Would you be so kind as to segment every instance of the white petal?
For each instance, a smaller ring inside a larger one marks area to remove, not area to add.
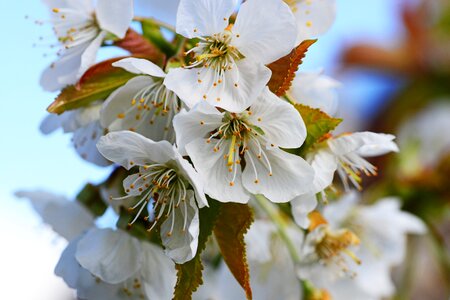
[[[129,169],[136,165],[142,166],[151,163],[164,163],[175,158],[175,152],[171,144],[167,141],[155,142],[131,131],[121,131],[119,132],[113,132],[101,138],[97,145],[100,153],[108,159]]]
[[[174,91],[186,105],[190,108],[202,101],[206,101],[213,106],[220,107],[231,112],[241,112],[250,106],[262,92],[270,78],[271,72],[268,68],[262,65],[248,59],[242,59],[230,70],[226,71],[221,83],[216,82],[217,76],[214,70],[210,68],[199,68],[185,69],[179,68],[170,70],[168,75],[165,80],[165,84],[169,89]]]
[[[195,195],[199,208],[202,208],[209,205],[204,191],[204,185],[205,183],[202,178],[192,166],[189,162],[180,155],[178,155],[176,160],[178,167],[179,172],[187,179],[188,179],[193,188],[195,192]]]
[[[298,33],[297,42],[299,43],[304,40],[318,37],[328,31],[334,22],[336,15],[336,5],[335,0],[313,0],[309,1],[297,0],[297,2],[293,11],[298,25]]]
[[[208,143],[203,139],[199,139],[190,143],[185,147],[196,169],[202,177],[204,182],[207,183],[205,187],[205,193],[217,200],[221,202],[226,202],[247,203],[249,199],[249,195],[244,189],[242,185],[242,175],[241,166],[237,164],[236,176],[233,182],[233,173],[228,171],[227,159],[223,157],[229,153],[230,142],[223,143],[218,152],[214,152],[215,142]],[[229,185],[232,181],[235,185]]]
[[[80,157],[89,162],[99,166],[103,167],[111,165],[111,162],[103,157],[99,152],[96,145],[99,140],[104,134],[104,130],[99,121],[95,121],[97,122],[92,122],[86,126],[79,129],[74,132],[73,139],[73,144],[75,149],[80,156]]]
[[[70,241],[68,245],[62,253],[60,258],[55,268],[55,275],[61,277],[70,288],[76,289],[81,288],[83,281],[85,286],[94,285],[95,283],[95,278],[86,270],[82,268],[76,259],[75,255],[79,240],[81,239],[81,236]],[[85,284],[89,282],[89,278],[91,280],[91,284]]]
[[[274,147],[293,148],[297,148],[301,146],[305,140],[307,134],[306,127],[300,114],[292,105],[280,99],[266,87],[263,93],[251,107],[250,110],[252,114],[249,119],[253,124],[261,128],[264,132],[264,138],[268,143],[267,147],[271,147],[270,143]]]
[[[175,267],[173,262],[164,254],[161,248],[149,243],[144,242],[141,244],[144,258],[143,261],[143,265],[141,271],[144,284],[145,293],[148,299],[169,299],[173,296],[173,292],[176,281]]]
[[[81,55],[81,62],[80,67],[77,74],[78,78],[80,77],[95,63],[97,56],[98,51],[100,48],[104,38],[106,36],[106,32],[102,31],[90,44]]]
[[[362,140],[364,144],[359,150],[358,148],[357,154],[365,157],[369,157],[378,156],[386,154],[390,152],[397,152],[399,151],[398,147],[394,141],[395,136],[388,134],[382,134],[370,132],[361,132],[359,133],[354,133],[353,136]]]
[[[221,126],[224,113],[219,112],[216,108],[206,103],[201,102],[188,112],[184,109],[174,117],[173,124],[176,132],[177,144],[181,154],[185,156],[185,145],[196,139],[209,137],[208,134]]]
[[[259,263],[265,263],[270,262],[273,258],[271,246],[272,238],[276,232],[276,228],[274,224],[268,221],[257,220],[252,224],[245,237],[245,242],[247,246],[247,256],[249,260],[258,262]]]
[[[307,162],[300,157],[286,152],[280,149],[266,150],[265,153],[272,169],[269,168],[263,154],[259,159],[258,147],[252,142],[248,146],[250,150],[245,153],[246,166],[243,173],[243,183],[245,188],[252,194],[262,194],[270,200],[277,203],[287,202],[299,195],[308,191],[313,180],[314,176],[314,171]],[[251,166],[250,159],[255,163],[255,169]]]
[[[319,72],[298,72],[294,80],[290,91],[293,97],[298,103],[322,110],[329,115],[332,116],[336,113],[338,106],[338,97],[336,89],[340,87],[340,83],[330,77],[323,75]]]
[[[193,1],[189,0],[181,0],[178,8],[176,29],[177,33],[189,38],[204,36],[211,36],[216,33],[220,33],[228,26],[229,18],[238,4],[236,0],[197,0]]]
[[[81,56],[85,49],[83,44],[82,46],[76,48],[70,49],[65,52],[63,56],[53,63],[41,74],[40,83],[44,90],[53,92],[58,90],[70,84],[76,83],[79,69],[81,64]],[[86,44],[86,47],[90,44]]]
[[[143,257],[142,251],[139,240],[120,230],[116,231],[109,229],[92,229],[79,241],[76,253],[76,259],[81,265],[95,276],[108,283],[115,284],[125,281],[132,276],[142,267]]]
[[[127,111],[131,107],[131,102],[139,91],[144,88],[151,85],[153,82],[152,78],[148,76],[138,76],[131,79],[123,86],[114,91],[106,100],[103,105],[100,115],[101,115],[101,123],[105,128],[109,128],[113,123],[124,123],[118,116],[118,115]],[[123,131],[135,126],[126,127],[125,124],[118,124],[114,126],[114,129],[122,128]]]
[[[318,152],[313,154],[312,157],[308,157],[311,167],[314,169],[315,173],[313,184],[311,191],[313,194],[318,193],[325,189],[332,184],[333,179],[336,171],[338,167],[338,161],[335,155],[334,155],[327,149],[320,149]]]
[[[50,134],[54,132],[59,129],[62,125],[62,122],[64,118],[63,115],[51,114],[49,114],[41,123],[39,128],[41,132],[42,133],[46,135]]]
[[[71,240],[90,228],[94,226],[94,216],[83,206],[77,202],[71,201],[62,196],[57,195],[43,191],[20,191],[15,193],[17,197],[25,198],[29,199],[37,213],[42,217],[43,221],[51,226],[53,230],[66,239]]]
[[[92,13],[94,9],[92,0],[65,0],[67,7],[84,12],[85,13],[90,14]]]
[[[132,73],[149,75],[154,77],[165,78],[166,74],[160,67],[148,60],[144,59],[135,58],[129,57],[131,58],[126,58],[111,64],[115,67],[119,67],[124,69]]]
[[[317,199],[316,194],[305,194],[295,198],[291,202],[292,210],[292,214],[296,223],[301,227],[305,229],[309,228],[310,222],[308,216],[317,206]]]
[[[356,154],[363,156],[373,156],[382,155],[388,153],[392,151],[397,152],[398,148],[394,142],[392,141],[395,137],[391,135],[373,133],[371,132],[357,132],[359,133],[348,134],[337,137],[337,138],[328,140],[328,144],[330,148],[335,154],[339,156],[347,154],[347,153],[356,152]]]
[[[361,195],[354,191],[353,191],[346,194],[339,198],[339,200],[328,204],[323,211],[323,215],[332,227],[337,228],[341,227],[346,218],[351,215],[352,211],[353,210],[358,207],[359,200]]]
[[[194,193],[190,191],[184,203],[181,203],[179,207],[174,209],[174,211],[167,218],[161,226],[161,236],[162,242],[165,248],[165,253],[178,264],[182,264],[192,259],[197,253],[199,229],[199,220],[198,209],[195,202]],[[186,226],[184,226],[184,221],[186,218]],[[172,221],[174,222],[172,227]]]
[[[277,0],[247,0],[241,7],[238,14],[236,22],[232,30],[236,38],[231,42],[238,48],[241,53],[247,57],[264,64],[268,64],[290,53],[295,46],[297,33],[296,22],[290,8],[283,1]]]
[[[97,0],[96,15],[99,24],[102,29],[108,31],[112,33],[121,39],[124,38],[126,32],[129,27],[131,22],[133,18],[133,0],[116,0],[112,1],[108,0]]]

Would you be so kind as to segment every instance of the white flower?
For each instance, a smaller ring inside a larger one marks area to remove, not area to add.
[[[100,137],[104,135],[105,130],[100,123],[100,115],[101,103],[96,102],[87,107],[71,111],[66,112],[60,115],[51,114],[42,121],[40,128],[41,132],[45,134],[49,134],[61,128],[62,128],[65,133],[73,133],[72,142],[75,149],[80,156],[85,160],[99,166],[107,166],[112,164],[102,156],[97,150],[96,145]]]
[[[289,92],[298,103],[319,109],[331,116],[335,115],[338,107],[338,97],[336,89],[340,87],[340,83],[330,77],[323,75],[321,71],[316,72],[298,72],[292,84],[292,86]]]
[[[331,285],[329,289],[334,299],[341,300],[348,299],[348,292],[346,287],[350,285],[356,286],[360,294],[369,295],[351,298],[357,300],[371,299],[368,296],[378,299],[387,298],[394,294],[395,288],[390,275],[392,267],[397,266],[403,262],[405,256],[407,240],[407,234],[423,234],[426,230],[424,223],[416,217],[400,210],[400,201],[395,198],[388,198],[380,199],[376,204],[369,206],[358,204],[359,198],[357,193],[351,193],[324,208],[324,216],[332,227],[337,228],[344,226],[357,234],[361,242],[360,247],[355,251],[355,255],[363,262],[358,269],[357,276],[352,279],[346,279],[341,282]]]
[[[140,196],[140,200],[131,208],[139,210],[131,224],[135,222],[150,202],[154,203],[153,209],[156,216],[153,226],[163,217],[168,218],[161,224],[161,237],[167,253],[176,263],[183,263],[193,258],[197,251],[199,228],[198,204],[200,208],[208,204],[203,191],[203,183],[194,169],[177,151],[168,141],[155,142],[131,131],[112,132],[101,138],[97,146],[99,150],[105,157],[129,170],[135,166],[139,166],[139,172],[129,176],[123,182],[125,191],[127,195],[121,198],[114,198],[120,200]]]
[[[303,143],[306,136],[306,129],[301,117],[295,108],[277,97],[266,88],[264,92],[249,109],[239,114],[220,111],[204,103],[198,105],[188,112],[182,111],[174,119],[174,125],[177,136],[177,144],[183,154],[187,152],[199,173],[207,184],[204,191],[217,201],[247,203],[251,194],[262,194],[274,202],[286,202],[291,200],[296,196],[308,190],[314,176],[312,168],[300,157],[286,152],[279,148],[299,148]]]
[[[56,275],[62,277],[69,287],[76,289],[78,298],[88,300],[115,300],[130,299],[135,300],[170,299],[176,279],[173,261],[166,257],[161,249],[156,246],[146,242],[140,241],[121,230],[101,229],[94,228],[83,235],[71,241],[63,253],[55,269]]]
[[[301,293],[299,284],[293,262],[282,240],[277,236],[277,232],[274,224],[268,221],[256,220],[252,225],[245,237],[245,241],[247,248],[247,256],[250,272],[250,286],[251,284],[254,299],[263,300],[283,299],[284,300],[297,300],[301,299]],[[245,297],[243,290],[237,283],[233,276],[226,265],[223,262],[220,267],[216,270],[207,267],[207,272],[204,278],[205,283],[194,296],[193,298],[199,300],[211,299],[215,300],[244,299]],[[302,235],[300,231],[290,228],[289,232],[295,243],[301,243]]]
[[[416,173],[423,168],[429,168],[434,166],[446,155],[450,152],[450,134],[443,134],[442,130],[450,127],[450,106],[448,102],[450,99],[443,99],[438,102],[431,105],[421,112],[404,123],[398,132],[399,144],[406,149],[406,155],[410,150],[415,151],[416,157],[408,156],[404,168],[404,174],[409,175]]]
[[[315,38],[325,33],[331,27],[335,20],[336,14],[336,0],[284,0],[291,8],[297,22],[298,29],[297,44],[304,40]]]
[[[309,227],[308,213],[314,210],[317,205],[316,193],[321,193],[326,198],[324,190],[332,184],[335,173],[337,171],[346,189],[349,190],[348,180],[350,180],[354,186],[360,189],[361,178],[360,171],[362,171],[368,176],[377,174],[376,167],[363,158],[383,155],[390,152],[398,152],[398,146],[392,141],[396,138],[392,135],[367,132],[358,132],[329,138],[314,150],[308,154],[306,159],[314,170],[315,174],[314,180],[309,192],[298,197],[291,202],[293,215],[298,225],[304,228]]]
[[[133,58],[127,58],[114,63],[113,66],[122,68],[132,73],[146,75],[133,78],[128,83],[111,94],[104,104],[101,113],[101,122],[103,126],[111,131],[130,130],[137,132],[155,141],[166,140],[172,141],[175,138],[172,125],[172,120],[175,114],[178,113],[182,106],[181,102],[176,95],[165,87],[164,82],[166,75],[162,69],[148,60]]]
[[[170,70],[165,83],[172,90],[191,108],[198,103],[204,101],[232,112],[241,112],[250,106],[261,93],[269,80],[271,73],[266,65],[289,53],[295,45],[296,27],[294,18],[288,6],[280,0],[249,0],[241,5],[235,24],[229,26],[229,18],[236,7],[236,0],[181,0],[177,17],[177,33],[189,38],[196,38],[200,40],[196,47],[188,52],[195,55],[195,61],[190,66]]]
[[[94,226],[94,217],[86,208],[76,201],[69,201],[66,197],[43,191],[38,190],[36,191],[19,191],[14,194],[18,197],[29,199],[33,207],[45,223],[51,226],[54,231],[69,241],[75,238],[87,230]]]
[[[41,79],[41,84],[46,90],[55,91],[62,88],[67,85],[75,83],[90,66],[95,63],[97,52],[103,42],[108,34],[113,34],[119,38],[123,38],[128,28],[133,17],[133,0],[98,0],[95,9],[92,0],[43,0],[53,12],[52,21],[55,33],[62,48],[58,53],[59,59],[43,72]]]

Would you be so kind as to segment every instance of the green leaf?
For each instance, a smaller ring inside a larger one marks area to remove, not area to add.
[[[298,110],[302,117],[307,129],[307,137],[303,145],[300,150],[300,154],[303,154],[309,149],[317,142],[327,134],[334,130],[342,121],[342,119],[338,119],[331,117],[319,109],[315,109],[308,106],[303,105],[299,104],[294,104],[295,108]]]
[[[317,40],[305,40],[297,47],[293,49],[291,53],[268,65],[272,72],[272,76],[268,84],[270,90],[278,96],[284,96],[289,89],[290,89],[291,85],[299,66],[302,62],[308,50]]]
[[[214,229],[214,233],[224,259],[231,272],[245,291],[247,299],[252,299],[252,292],[250,284],[250,274],[246,256],[246,248],[244,240],[244,236],[247,232],[254,220],[251,208],[247,205],[232,203],[227,203],[222,205],[221,213]]]
[[[71,110],[86,106],[95,101],[99,100],[103,100],[109,96],[113,91],[122,86],[129,80],[138,75],[127,72],[121,68],[112,67],[112,63],[124,58],[124,57],[117,58],[108,60],[95,65],[87,71],[76,85],[69,86],[62,90],[56,99],[47,109],[51,113],[55,113],[60,114],[67,110]]]
[[[101,196],[99,187],[91,184],[87,184],[79,193],[76,198],[78,202],[79,202],[91,212],[95,216],[99,216],[103,215],[107,208],[107,205],[103,201]]]
[[[176,49],[174,45],[167,40],[166,40],[161,31],[161,27],[150,20],[146,19],[147,20],[141,21],[142,30],[144,38],[157,47],[163,52],[165,53],[167,57],[171,57],[176,54]]]
[[[207,240],[212,233],[218,217],[220,213],[222,204],[214,200],[209,199],[210,208],[206,207],[200,210],[199,216],[200,218],[200,230],[197,254],[191,261],[181,265],[176,265],[177,273],[177,281],[174,293],[174,300],[188,300],[192,299],[192,295],[203,282],[202,277],[203,266],[200,258],[201,254],[206,247]]]

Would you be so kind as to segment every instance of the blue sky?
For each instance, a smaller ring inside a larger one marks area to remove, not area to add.
[[[50,292],[60,289],[63,294],[65,290],[61,281],[53,277],[52,272],[60,251],[65,244],[61,241],[53,242],[55,236],[43,227],[27,203],[15,199],[12,194],[15,190],[40,188],[73,197],[86,181],[99,181],[107,175],[107,170],[95,167],[79,159],[70,147],[70,137],[59,133],[49,136],[42,136],[38,130],[39,124],[46,114],[45,109],[56,95],[42,91],[38,83],[40,73],[50,62],[50,58],[44,58],[43,54],[50,51],[47,47],[32,48],[33,43],[38,41],[40,36],[51,37],[52,32],[48,26],[37,26],[30,19],[26,20],[24,16],[29,15],[31,19],[45,19],[47,15],[45,7],[37,0],[0,1],[0,24],[2,40],[0,47],[1,60],[0,79],[0,125],[2,136],[0,147],[0,199],[2,206],[0,213],[0,234],[3,238],[0,259],[0,265],[5,266],[0,271],[0,281],[13,283],[8,287],[2,287],[2,294],[5,299],[15,299],[54,300],[61,300],[61,296]],[[332,74],[334,64],[341,47],[363,38],[368,41],[386,44],[393,39],[399,30],[395,18],[397,13],[392,0],[337,0],[339,9],[337,22],[333,28],[309,53],[303,69],[316,69],[325,66],[325,73]],[[373,82],[371,78],[363,76],[354,79],[351,85],[344,86],[342,94],[357,110],[366,111],[371,107],[370,102],[364,99],[385,89],[387,85]]]

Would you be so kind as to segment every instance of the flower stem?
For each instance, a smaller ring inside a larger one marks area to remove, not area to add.
[[[268,199],[261,195],[255,195],[255,200],[256,198],[258,204],[267,214],[274,223],[281,238],[285,243],[288,250],[295,264],[300,263],[300,258],[297,249],[287,232],[288,225],[285,219],[281,216],[280,212]]]

